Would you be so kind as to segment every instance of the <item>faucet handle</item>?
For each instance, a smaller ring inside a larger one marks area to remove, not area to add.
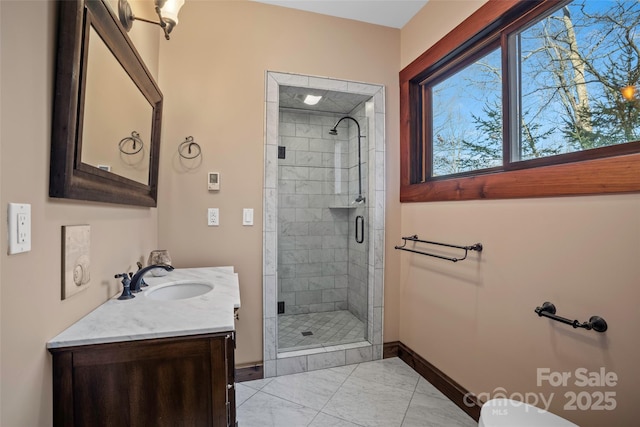
[[[128,274],[127,273],[123,273],[121,274],[117,274],[113,277],[118,278],[122,278],[123,289],[122,293],[118,298],[118,300],[122,300],[131,299],[135,297],[131,292],[130,288],[130,284],[131,282]]]

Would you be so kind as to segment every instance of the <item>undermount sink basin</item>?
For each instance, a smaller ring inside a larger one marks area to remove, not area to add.
[[[146,291],[145,294],[148,298],[158,300],[178,300],[190,298],[202,295],[211,291],[214,289],[214,285],[209,283],[189,282],[178,282],[152,288]]]

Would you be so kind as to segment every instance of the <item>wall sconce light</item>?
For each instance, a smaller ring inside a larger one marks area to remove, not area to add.
[[[118,5],[118,12],[120,21],[127,31],[131,29],[134,20],[137,20],[158,25],[163,28],[164,33],[167,40],[171,39],[169,35],[174,27],[178,24],[178,14],[181,8],[184,4],[185,0],[154,0],[155,4],[155,10],[159,18],[159,22],[157,22],[134,16],[127,0],[119,0]]]
[[[629,85],[627,86],[620,89],[620,90],[625,100],[630,101],[634,100],[637,91],[635,86],[633,85]]]

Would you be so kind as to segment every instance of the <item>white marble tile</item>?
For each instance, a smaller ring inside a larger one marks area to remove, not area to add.
[[[326,370],[319,370],[321,371],[307,372],[298,374],[282,376],[277,377],[262,389],[262,391],[271,395],[318,410],[322,409],[329,400],[344,382],[348,375],[342,372]]]
[[[288,358],[280,359],[276,360],[277,376],[299,373],[307,371],[307,356],[299,356]]]
[[[379,85],[375,85],[357,82],[348,81],[348,92],[355,92],[360,94],[375,95],[379,91],[381,87]]]
[[[383,251],[384,245],[384,230],[374,230],[374,248],[375,246],[374,262],[376,266],[383,266],[384,249]]]
[[[265,135],[265,143],[268,145],[276,146],[278,142],[278,131],[279,123],[278,116],[279,118],[278,106],[277,102],[267,102],[266,105],[265,128],[266,126]]]
[[[346,350],[346,364],[353,364],[357,363],[368,362],[372,360],[373,354],[372,350],[372,346],[366,346],[368,347],[363,347]]]
[[[376,151],[381,152],[386,152],[385,135],[385,129],[384,118],[386,116],[382,113],[376,113],[376,119],[374,133],[375,131],[375,147]]]
[[[264,220],[263,218],[264,226],[264,231],[271,232],[277,232],[277,190],[274,188],[265,188],[264,193]]]
[[[399,427],[402,421],[412,395],[412,391],[407,391],[369,380],[354,377],[358,367],[354,372],[345,382],[322,410],[322,412],[363,426]]]
[[[276,276],[265,276],[264,280],[264,287],[265,285],[264,294],[264,316],[267,318],[275,318],[277,314],[276,313],[277,304],[276,299],[277,289],[276,280]]]
[[[276,359],[276,352],[275,345],[270,345],[277,342],[277,324],[275,316],[270,318],[264,318],[264,338],[265,356],[267,360],[271,360]]]
[[[422,377],[420,377],[416,388],[415,392],[431,396],[436,398],[443,399],[447,400],[448,398],[435,387],[425,379]]]
[[[263,243],[264,275],[275,275],[277,267],[277,237],[276,232],[272,231],[265,231],[263,234]]]
[[[380,171],[384,170],[385,160],[385,153],[378,151],[375,154],[375,158],[376,170],[380,170]],[[385,173],[381,173],[376,175],[375,186],[376,191],[384,191],[385,187]]]
[[[392,358],[360,364],[351,375],[355,377],[375,382],[387,386],[412,392],[415,390],[420,375],[398,358]]]
[[[414,394],[401,427],[421,427],[426,425],[432,427],[476,427],[477,423],[472,418],[450,401],[437,398],[430,395],[415,392]]]
[[[278,103],[279,101],[279,86],[275,78],[270,72],[266,72],[266,98],[267,102],[271,102]]]
[[[333,346],[329,346],[325,347],[326,351],[342,350],[346,350],[351,349],[363,347],[370,346],[370,343],[367,341],[360,341],[358,342],[350,343],[346,344],[342,344]]]
[[[385,110],[385,88],[383,85],[380,89],[373,97],[375,108],[375,112],[384,114]]]
[[[320,89],[327,89],[337,91],[348,91],[348,83],[347,81],[331,79],[314,77],[309,77],[309,87]]]
[[[287,358],[299,356],[306,356],[314,354],[323,353],[327,351],[322,347],[313,347],[315,348],[310,348],[298,350],[282,352],[278,352],[278,358]]]
[[[328,371],[334,372],[343,375],[348,376],[352,374],[355,369],[356,369],[357,365],[344,365],[346,366],[342,366],[333,368],[329,368]]]
[[[309,427],[360,427],[360,425],[352,423],[348,421],[320,412],[313,420]]]
[[[237,409],[237,417],[238,425],[244,427],[297,427],[309,425],[319,411],[273,396],[262,392],[258,392],[251,397],[242,405]]]
[[[278,184],[277,167],[277,149],[278,149],[276,145],[265,145],[265,164],[264,189],[276,189]]]
[[[263,387],[270,383],[273,379],[274,378],[262,378],[264,379],[259,379],[255,380],[247,381],[241,383],[237,383],[237,385],[242,385],[250,388],[257,391],[261,390]]]
[[[374,287],[373,285],[374,302],[373,300],[374,307],[383,307],[384,291],[384,268],[374,268]]]
[[[279,85],[309,87],[309,77],[304,75],[271,72],[271,76],[272,75]]]
[[[373,348],[373,360],[379,360],[383,359],[383,345],[374,345]]]
[[[264,360],[263,363],[263,374],[265,378],[271,378],[276,376],[277,375],[276,362],[275,360]]]
[[[241,405],[253,395],[259,391],[255,389],[242,384],[243,383],[236,383],[235,387],[236,407],[238,407]]]
[[[315,354],[308,355],[307,360],[308,366],[308,370],[311,371],[345,365],[345,350],[339,350],[337,351],[327,352]]]
[[[374,307],[373,312],[373,334],[370,338],[373,345],[379,345],[383,344],[383,339],[382,335],[383,329],[383,317],[384,315],[382,307]]]

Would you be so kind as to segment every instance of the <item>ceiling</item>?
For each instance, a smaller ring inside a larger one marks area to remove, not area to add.
[[[252,0],[257,2],[296,9],[365,22],[395,28],[402,28],[429,0]]]
[[[280,85],[279,108],[288,108],[344,114],[348,114],[363,102],[371,98],[371,95],[363,95],[325,90],[285,86]],[[323,98],[314,106],[307,105],[303,101],[307,94],[314,95],[319,95]]]

